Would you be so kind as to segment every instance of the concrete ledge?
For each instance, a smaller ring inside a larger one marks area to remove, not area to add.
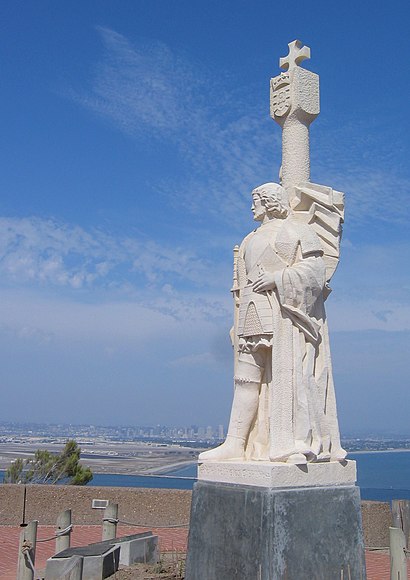
[[[302,466],[280,463],[250,461],[244,462],[227,462],[205,461],[198,464],[198,480],[223,483],[228,483],[273,488],[284,488],[338,486],[351,486],[356,484],[356,463],[353,459],[340,462],[312,463]]]
[[[101,543],[99,544],[92,544],[86,547],[70,548],[59,553],[47,560],[46,571],[46,576],[47,580],[60,580],[64,577],[62,573],[66,570],[67,564],[67,559],[71,559],[74,556],[82,556],[83,562],[83,578],[87,580],[102,580],[111,576],[117,572],[119,565],[120,551],[120,547]]]
[[[120,548],[120,564],[128,566],[137,563],[156,563],[159,561],[158,536],[153,534],[151,531],[121,537],[105,541],[98,544],[99,545],[103,544],[112,545]]]
[[[51,564],[47,566],[45,574],[45,580],[81,580],[83,576],[83,556],[72,556],[72,557],[61,562],[56,566],[55,564]]]

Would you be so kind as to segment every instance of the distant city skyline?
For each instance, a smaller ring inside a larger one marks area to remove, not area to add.
[[[96,0],[56,3],[51,0],[4,0],[1,11],[4,25],[0,39],[0,56],[2,60],[0,180],[0,420],[102,424],[166,424],[227,425],[233,390],[233,364],[229,333],[232,322],[232,248],[255,226],[250,210],[250,190],[265,181],[277,181],[281,159],[280,129],[269,117],[269,79],[279,72],[278,58],[287,54],[287,43],[297,38],[311,48],[311,59],[303,65],[321,75],[321,113],[311,129],[312,181],[346,192],[346,214],[340,266],[333,279],[327,306],[341,432],[408,432],[410,400],[410,273],[407,264],[410,251],[410,136],[407,106],[410,83],[407,42],[410,5],[396,0],[366,4],[348,0],[337,4],[321,0],[305,5],[277,5],[267,0],[253,3],[237,0],[122,1]]]
[[[182,432],[182,438],[187,438],[190,432],[197,439],[224,439],[227,425],[172,425],[128,424],[110,425],[76,424],[69,423],[65,424],[14,422],[0,421],[0,441],[8,436],[39,436],[46,434],[51,437],[54,433],[58,438],[71,437],[77,437],[89,435],[95,436],[113,434],[131,438],[140,436],[149,437],[158,437],[162,435],[166,437],[178,437],[178,432]],[[399,432],[378,430],[372,432],[360,431],[341,434],[344,439],[366,439],[385,440],[398,439],[410,441],[410,427],[409,429]]]

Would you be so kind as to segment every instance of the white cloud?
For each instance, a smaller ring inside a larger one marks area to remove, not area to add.
[[[165,283],[177,285],[183,283],[189,283],[202,287],[212,285],[213,279],[211,273],[215,267],[192,250],[176,246],[171,246],[142,238],[117,238],[100,230],[87,231],[80,227],[34,217],[29,218],[0,218],[0,272],[3,284],[7,281],[17,285],[26,283],[47,286],[51,285],[76,289],[95,287],[110,287],[125,288],[129,286],[137,288],[148,283],[152,286],[159,287]]]
[[[132,44],[123,36],[112,30],[99,28],[105,47],[104,58],[95,68],[90,88],[69,92],[69,96],[111,123],[121,131],[151,145],[153,149],[157,139],[166,140],[180,154],[179,167],[183,173],[182,178],[158,179],[157,189],[170,198],[176,198],[192,211],[199,211],[238,223],[248,218],[249,190],[264,181],[272,180],[273,149],[280,141],[279,131],[275,131],[267,113],[254,112],[246,97],[238,97],[237,88],[227,88],[226,83],[220,86],[214,75],[202,66],[200,70],[185,57],[174,52],[162,43],[149,41]]]
[[[123,131],[130,134],[142,136],[146,126],[162,131],[176,130],[184,116],[183,103],[179,101],[179,94],[184,90],[186,94],[192,80],[192,72],[184,68],[184,63],[175,59],[171,52],[164,44],[147,42],[137,51],[124,36],[110,29],[98,27],[105,46],[105,59],[96,67],[92,90],[89,95],[72,95],[85,105],[105,118],[110,120]]]
[[[237,90],[232,81],[218,77],[201,64],[190,62],[187,57],[172,50],[163,43],[148,41],[132,44],[125,37],[110,29],[99,28],[105,47],[104,57],[95,68],[90,88],[70,93],[72,98],[110,122],[120,130],[147,143],[154,149],[156,140],[165,141],[179,153],[179,178],[157,178],[156,189],[169,199],[176,199],[191,211],[218,218],[234,227],[243,226],[248,217],[249,191],[260,183],[277,179],[277,171],[280,164],[280,129],[268,116],[268,102],[264,110],[254,110],[256,99],[252,90]],[[347,192],[347,218],[357,225],[376,219],[385,222],[405,222],[410,218],[407,199],[410,188],[410,177],[392,150],[391,143],[400,140],[400,128],[385,122],[352,118],[342,111],[333,111],[335,119],[320,119],[313,129],[312,165],[313,179]]]
[[[213,306],[208,304],[201,311],[189,304],[189,299],[182,297],[181,303],[174,307],[170,306],[167,312],[158,304],[141,299],[132,301],[107,301],[92,304],[73,301],[49,295],[48,297],[24,290],[19,292],[2,290],[0,294],[0,317],[2,321],[0,332],[3,336],[12,335],[20,340],[32,342],[38,344],[69,342],[74,343],[103,344],[108,354],[114,355],[117,347],[127,345],[132,349],[136,343],[147,345],[155,342],[160,352],[163,342],[189,342],[196,335],[210,336],[218,327],[213,316]]]
[[[327,303],[330,329],[334,331],[351,331],[382,330],[390,332],[410,330],[410,271],[405,266],[405,258],[410,250],[410,243],[406,242],[394,243],[382,240],[377,244],[347,244],[342,250],[341,262],[332,285],[335,291],[330,296]]]
[[[76,304],[83,300],[84,319],[99,318],[98,304],[111,302],[111,309],[128,301],[135,308],[148,308],[150,312],[157,313],[179,320],[187,319],[193,322],[206,320],[229,324],[231,316],[231,295],[214,273],[222,266],[189,250],[144,239],[130,238],[119,239],[98,230],[87,231],[81,228],[38,218],[0,218],[0,274],[3,287],[42,289],[49,295],[60,288],[65,290],[65,300],[73,300]],[[403,259],[410,251],[409,244],[356,245],[349,243],[344,245],[341,263],[333,284],[335,291],[328,300],[331,330],[353,330],[380,329],[391,331],[408,329],[410,324],[410,277],[407,269],[403,267]],[[37,329],[29,319],[20,323],[21,332],[27,336],[29,328]],[[43,332],[54,334],[52,329],[39,329]],[[95,304],[86,308],[85,301]],[[70,318],[65,322],[70,326]]]
[[[346,220],[357,229],[372,228],[375,220],[387,226],[394,227],[400,224],[407,224],[410,218],[410,207],[408,200],[410,189],[410,176],[407,165],[403,164],[401,157],[397,152],[405,148],[400,126],[392,124],[390,119],[375,109],[373,118],[370,114],[364,120],[343,111],[331,111],[334,118],[318,119],[318,127],[314,126],[312,136],[312,170],[315,180],[346,192]]]

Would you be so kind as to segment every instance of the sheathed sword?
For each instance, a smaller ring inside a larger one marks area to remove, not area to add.
[[[239,246],[235,244],[233,251],[233,285],[231,290],[233,297],[234,313],[233,322],[234,320],[233,329],[230,331],[233,332],[233,337],[231,334],[231,340],[234,351],[234,376],[236,375],[236,371],[238,355],[238,334],[239,312],[239,293],[240,289],[239,282],[238,266],[239,252]]]

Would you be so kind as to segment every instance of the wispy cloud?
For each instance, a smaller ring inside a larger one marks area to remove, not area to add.
[[[179,154],[182,178],[159,180],[156,187],[171,199],[176,197],[193,211],[199,211],[238,222],[247,218],[249,190],[264,181],[272,180],[273,149],[279,142],[279,133],[274,131],[266,109],[263,114],[252,110],[252,105],[232,87],[228,87],[214,78],[210,71],[200,68],[183,56],[172,51],[162,43],[149,41],[132,44],[123,36],[109,29],[98,28],[105,46],[104,59],[95,67],[92,83],[88,90],[71,91],[70,96],[82,105],[99,115],[125,133],[154,145],[157,141],[166,139]]]
[[[403,149],[402,142],[401,127],[390,123],[387,117],[374,110],[375,119],[368,115],[365,120],[339,111],[335,120],[326,120],[315,127],[313,135],[314,143],[312,158],[313,171],[318,180],[346,193],[346,218],[354,228],[368,228],[370,223],[375,220],[382,225],[406,225],[410,218],[410,205],[408,201],[410,193],[410,173],[399,152]]]
[[[393,243],[382,239],[379,244],[371,244],[356,246],[351,244],[343,248],[341,264],[333,282],[334,292],[330,295],[327,306],[330,328],[334,331],[349,331],[382,330],[390,332],[410,330],[410,279],[407,269],[403,267],[403,257],[407,255],[410,250],[410,243]]]
[[[89,93],[73,94],[81,103],[114,124],[126,133],[143,138],[147,129],[155,129],[160,132],[149,136],[160,138],[165,131],[170,134],[184,124],[184,106],[190,99],[190,89],[193,79],[193,73],[181,59],[177,59],[164,44],[147,41],[137,49],[123,36],[110,29],[98,27],[105,49],[104,59],[95,69],[92,87]],[[180,100],[181,94],[185,94],[185,99]]]
[[[2,288],[27,288],[50,291],[61,289],[74,300],[111,301],[129,301],[180,320],[201,321],[218,321],[226,326],[231,322],[231,298],[228,284],[222,284],[223,277],[217,273],[222,266],[207,257],[207,244],[201,254],[195,249],[189,249],[142,238],[120,237],[95,229],[86,230],[79,227],[38,218],[0,218],[0,274]],[[401,330],[409,328],[410,284],[407,270],[403,266],[403,256],[410,252],[409,244],[391,243],[381,240],[380,244],[356,246],[352,243],[344,244],[341,264],[333,282],[335,289],[329,300],[332,329],[357,330],[369,329]]]
[[[154,153],[159,141],[164,141],[178,153],[180,171],[166,181],[160,173],[156,178],[155,189],[162,192],[166,205],[175,200],[193,212],[200,212],[204,219],[198,222],[204,230],[194,243],[165,243],[153,232],[144,237],[114,236],[101,229],[90,230],[38,218],[0,219],[0,272],[4,283],[64,287],[73,291],[102,289],[115,293],[116,301],[129,297],[155,311],[181,319],[200,320],[230,320],[229,283],[220,283],[229,265],[222,262],[215,238],[228,237],[229,226],[240,226],[242,236],[250,226],[248,194],[251,188],[264,181],[275,179],[272,169],[274,158],[280,151],[280,129],[268,118],[267,111],[254,111],[251,96],[242,94],[230,80],[215,77],[210,71],[158,42],[141,40],[136,44],[111,29],[98,28],[105,47],[103,58],[94,68],[89,87],[71,91],[70,97],[128,135],[145,143]],[[312,159],[313,179],[345,191],[347,195],[347,219],[366,229],[372,219],[381,222],[403,222],[408,219],[407,194],[410,184],[405,172],[394,172],[394,157],[386,145],[382,150],[389,167],[384,169],[368,154],[383,137],[368,137],[364,123],[344,122],[340,119],[338,125],[325,122],[316,129]],[[336,315],[336,328],[374,328],[397,329],[407,325],[407,318],[398,316],[401,306],[406,305],[405,280],[383,279],[380,273],[387,264],[396,264],[389,271],[404,271],[393,257],[404,252],[382,241],[372,249],[362,247],[360,259],[354,257],[354,243],[349,263],[357,263],[355,270],[343,274],[345,282],[330,300],[333,309],[344,300],[363,314],[352,319],[344,314]],[[223,226],[218,230],[204,227],[205,221],[219,218]],[[367,299],[370,292],[373,302]]]
[[[180,155],[180,172],[178,177],[157,178],[156,189],[192,210],[221,219],[232,226],[243,226],[247,217],[249,191],[263,181],[276,180],[280,159],[280,129],[268,118],[267,109],[255,110],[252,90],[239,92],[231,80],[218,78],[203,66],[172,50],[162,43],[151,41],[132,43],[114,30],[99,28],[105,49],[103,59],[95,66],[91,87],[70,93],[75,100],[99,115],[122,131],[155,147],[157,140],[166,140]],[[399,127],[395,133],[390,123],[383,127],[379,115],[375,121],[353,118],[342,111],[337,113],[337,119],[324,121],[314,130],[312,154],[312,169],[319,182],[341,189],[347,193],[349,219],[358,224],[368,220],[403,222],[409,218],[407,199],[410,188],[410,175],[401,169],[391,142],[399,138]]]
[[[136,285],[143,283],[159,287],[165,284],[176,285],[182,282],[209,286],[212,282],[212,265],[192,251],[175,245],[171,247],[151,240],[126,237],[122,238],[115,237],[97,229],[87,231],[83,228],[36,217],[29,218],[0,218],[0,267],[3,283],[5,279],[17,284],[30,283],[70,287],[75,289],[94,286],[120,287],[127,284]]]

